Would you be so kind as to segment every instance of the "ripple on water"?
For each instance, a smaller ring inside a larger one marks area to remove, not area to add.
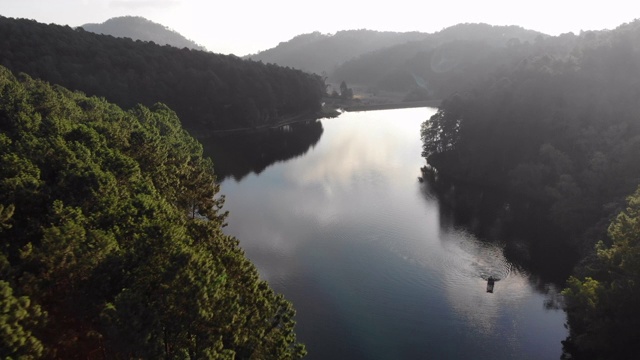
[[[453,231],[443,236],[443,247],[445,251],[443,265],[450,281],[458,280],[464,282],[472,278],[486,280],[490,277],[499,280],[504,280],[512,276],[514,265],[505,258],[503,253],[504,249],[504,244],[482,241],[464,231]]]

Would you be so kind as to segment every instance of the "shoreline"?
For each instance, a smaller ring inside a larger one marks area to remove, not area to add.
[[[222,136],[245,132],[260,132],[296,123],[319,120],[321,119],[337,117],[340,115],[339,107],[332,110],[326,109],[319,113],[313,115],[309,114],[289,117],[272,124],[266,124],[254,127],[246,127],[213,131],[209,132],[205,135],[195,137],[199,139],[204,139],[216,136]],[[441,100],[428,100],[424,101],[402,102],[367,104],[360,104],[341,107],[343,111],[348,112],[370,111],[424,107],[439,107]]]
[[[281,127],[292,124],[309,121],[314,121],[319,119],[339,116],[339,112],[324,112],[323,112],[312,115],[311,114],[299,115],[285,118],[277,122],[271,124],[267,124],[251,127],[247,127],[210,131],[205,135],[197,137],[200,139],[204,138],[204,139],[216,136],[222,136],[245,132],[247,133],[256,132],[260,132]]]
[[[348,112],[371,111],[381,110],[396,109],[408,108],[425,107],[439,107],[441,103],[441,100],[424,100],[426,101],[402,102],[387,103],[369,104],[359,104],[347,106],[346,105],[343,109]]]

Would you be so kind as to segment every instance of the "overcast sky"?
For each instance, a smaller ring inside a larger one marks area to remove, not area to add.
[[[99,0],[0,0],[0,16],[33,19],[40,22],[76,26],[88,23],[100,23],[112,17],[128,15],[141,16],[169,27],[214,52],[242,56],[270,48],[297,35],[317,31],[328,33],[352,29],[368,29],[384,31],[418,31],[432,33],[456,24],[481,22],[496,25],[516,25],[554,35],[569,32],[578,33],[582,30],[611,29],[640,17],[640,2],[636,0],[581,1],[567,0],[532,0],[528,1],[506,0],[394,0],[386,2],[376,1],[325,0],[317,1],[288,0]]]

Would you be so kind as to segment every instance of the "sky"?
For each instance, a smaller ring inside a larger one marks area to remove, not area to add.
[[[384,31],[416,31],[432,33],[459,23],[487,23],[493,25],[515,25],[553,35],[571,32],[578,34],[581,30],[594,30],[611,29],[640,17],[640,2],[633,0],[581,1],[567,0],[443,0],[439,1],[423,0],[362,1],[340,0],[307,1],[301,0],[50,0],[0,0],[0,16],[31,19],[44,23],[53,23],[75,27],[88,23],[101,23],[110,18],[125,15],[140,16],[169,27],[213,52],[243,56],[271,48],[298,35],[318,31],[325,34],[332,34],[340,30],[365,29]]]

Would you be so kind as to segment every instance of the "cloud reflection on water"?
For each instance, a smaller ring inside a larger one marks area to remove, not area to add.
[[[338,118],[325,121],[326,133],[318,147],[293,166],[288,167],[284,175],[287,180],[299,186],[312,186],[320,183],[332,189],[340,187],[348,189],[356,183],[358,178],[363,177],[365,181],[383,181],[387,183],[398,180],[404,183],[415,180],[416,164],[406,159],[415,159],[417,154],[411,150],[421,150],[406,146],[407,139],[419,139],[419,133],[416,132],[415,121],[406,121],[401,118],[402,112],[395,110],[400,116],[392,131],[389,131],[388,118],[388,111],[353,113],[347,113],[349,120]],[[431,112],[422,109],[424,114],[424,120],[430,116]]]
[[[339,118],[323,121],[324,133],[317,145],[302,157],[269,166],[261,175],[249,175],[240,182],[224,181],[222,186],[231,215],[228,231],[241,239],[241,244],[264,278],[291,299],[298,310],[298,328],[311,353],[310,359],[332,358],[331,348],[340,348],[340,357],[365,355],[373,360],[387,356],[450,358],[464,358],[471,354],[478,358],[510,358],[530,352],[534,358],[548,358],[550,353],[559,356],[559,339],[563,339],[562,319],[558,329],[548,330],[558,324],[557,317],[540,315],[543,298],[532,289],[526,276],[516,271],[503,257],[501,244],[484,243],[468,233],[443,224],[436,199],[416,180],[424,160],[420,156],[419,125],[433,110],[411,109],[391,112],[348,113]],[[500,276],[493,294],[485,293],[487,275]],[[389,127],[389,114],[398,115],[398,121]],[[548,345],[558,339],[556,348]],[[335,320],[326,321],[329,313]],[[344,344],[346,333],[350,340]]]

